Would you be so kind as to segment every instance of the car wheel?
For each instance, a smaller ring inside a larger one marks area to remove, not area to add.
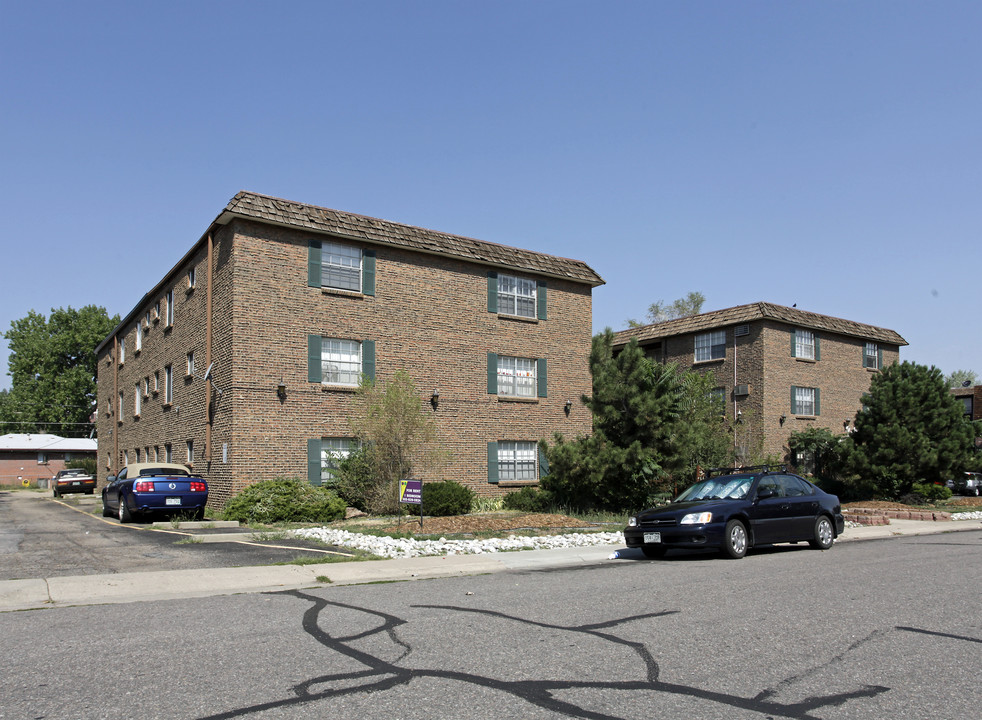
[[[823,550],[829,549],[833,545],[834,535],[832,525],[828,517],[823,515],[818,518],[815,524],[814,539],[809,542],[813,548]]]
[[[732,520],[727,523],[724,536],[723,553],[730,558],[735,559],[739,559],[744,557],[748,548],[748,539],[746,527],[738,520]]]
[[[666,547],[654,545],[643,545],[641,549],[646,558],[653,559],[659,559],[664,557],[667,551]]]
[[[133,519],[132,514],[126,504],[125,498],[120,493],[119,499],[118,512],[118,516],[120,523],[124,523],[129,522]]]
[[[58,498],[60,497],[59,493],[57,489],[53,490],[53,496],[54,498]]]
[[[977,497],[979,496],[980,492],[979,488],[977,487],[972,490],[972,494]]]

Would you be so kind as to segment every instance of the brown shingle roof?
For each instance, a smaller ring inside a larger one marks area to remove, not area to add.
[[[726,326],[746,323],[757,320],[770,319],[801,327],[820,330],[902,346],[909,344],[900,335],[892,330],[764,302],[749,304],[625,330],[615,333],[614,346],[627,344],[632,338],[637,338],[642,345],[649,341],[668,337],[720,328]]]
[[[604,280],[584,262],[539,253],[378,219],[277,198],[241,191],[229,203],[216,222],[223,224],[235,217],[250,218],[278,225],[301,228],[363,242],[401,247],[428,253],[452,256],[491,266],[522,270],[596,286],[604,284]]]

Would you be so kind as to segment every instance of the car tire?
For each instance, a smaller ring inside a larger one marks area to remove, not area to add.
[[[979,497],[980,491],[978,487],[972,489],[971,494],[975,496],[975,497]]]
[[[666,547],[654,545],[642,545],[641,549],[646,558],[651,559],[660,559],[664,557],[667,551]]]
[[[121,493],[119,496],[118,515],[120,523],[132,522],[133,516],[126,504],[125,499]]]
[[[725,556],[734,559],[740,559],[744,557],[748,548],[748,536],[746,526],[738,520],[730,520],[727,524],[724,533],[724,537],[722,551]]]
[[[53,496],[54,498],[58,498],[60,497],[59,493],[56,488],[54,491],[53,489]]]
[[[832,524],[827,516],[822,515],[816,519],[814,531],[814,538],[809,541],[812,548],[823,550],[827,550],[832,546],[834,539],[834,532]]]

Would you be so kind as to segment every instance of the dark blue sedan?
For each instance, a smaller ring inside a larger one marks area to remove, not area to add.
[[[103,515],[107,517],[117,516],[122,524],[148,514],[184,515],[194,519],[203,519],[208,496],[208,486],[204,479],[191,474],[186,466],[170,463],[136,463],[125,466],[117,476],[110,476],[102,491]]]
[[[783,471],[762,470],[758,472],[742,471],[705,479],[691,486],[667,506],[643,511],[630,518],[624,532],[627,547],[640,548],[648,558],[660,558],[671,548],[692,549],[714,548],[731,558],[741,559],[751,547],[778,543],[808,541],[815,549],[828,549],[845,527],[839,499],[799,476]]]

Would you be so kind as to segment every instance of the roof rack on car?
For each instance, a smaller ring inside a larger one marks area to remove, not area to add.
[[[742,466],[726,468],[711,468],[706,470],[706,478],[720,475],[752,473],[784,472],[788,471],[785,465],[776,466],[762,465],[754,466]]]

